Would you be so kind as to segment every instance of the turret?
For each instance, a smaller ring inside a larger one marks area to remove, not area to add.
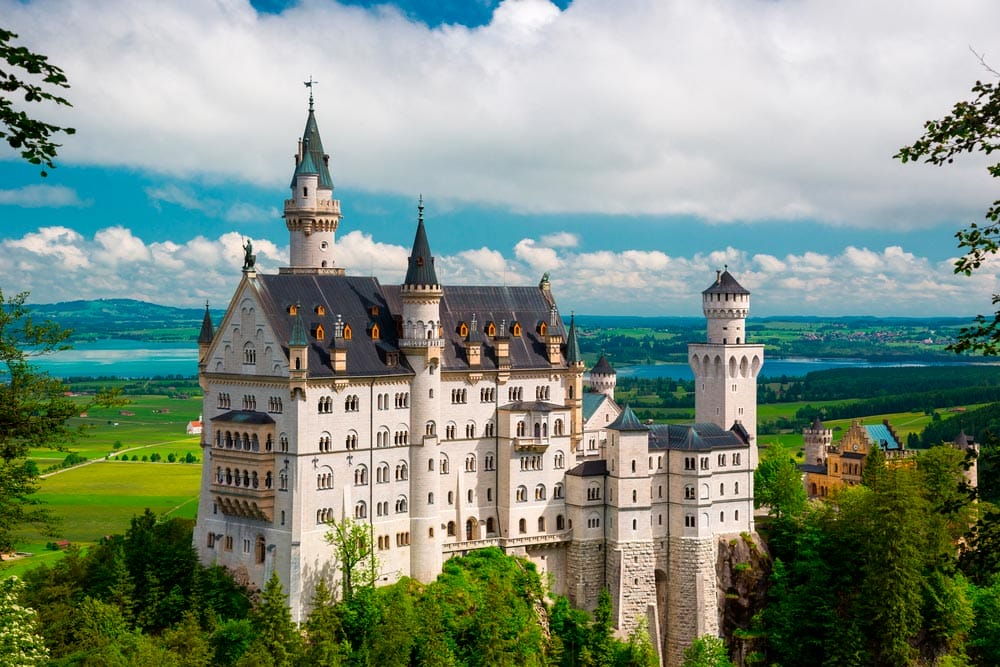
[[[614,401],[614,394],[616,386],[616,372],[607,360],[606,356],[602,353],[598,361],[590,373],[590,384],[594,392],[603,394]]]
[[[293,319],[292,331],[289,340],[289,370],[290,396],[294,399],[298,391],[304,399],[306,379],[308,374],[309,343],[299,306],[294,306],[292,315]]]
[[[292,197],[285,201],[283,214],[290,237],[290,265],[279,270],[283,273],[324,273],[343,274],[343,268],[335,268],[333,255],[335,234],[341,218],[340,202],[333,198],[333,184],[329,168],[329,155],[324,152],[314,113],[312,93],[310,91],[309,110],[306,125],[295,156],[295,167],[290,185]]]
[[[810,464],[822,464],[826,461],[828,449],[832,442],[832,429],[826,428],[818,414],[810,427],[803,430],[804,450],[805,463]]]
[[[444,343],[440,322],[440,303],[443,297],[443,290],[437,279],[423,218],[422,197],[418,206],[418,224],[404,282],[401,288],[403,332],[399,345],[414,372],[411,387],[411,432],[417,436],[412,439],[411,456],[411,500],[410,509],[411,531],[410,563],[411,575],[420,582],[431,582],[441,570],[441,554],[443,538],[435,498],[441,499],[438,444],[438,430],[441,420],[440,408],[441,392],[440,365]]]
[[[568,370],[566,382],[567,386],[565,405],[571,409],[571,450],[575,452],[579,450],[583,437],[583,413],[582,404],[584,363],[580,352],[575,325],[575,317],[572,313],[566,343],[566,359]]]
[[[563,340],[561,330],[557,306],[553,303],[550,308],[550,313],[549,322],[546,328],[546,332],[545,339],[547,347],[548,361],[554,367],[561,365],[562,359],[561,349]]]
[[[734,344],[739,345],[745,343],[745,320],[749,313],[750,292],[741,286],[729,272],[725,271],[717,271],[716,282],[703,291],[703,311],[708,321],[707,334],[707,342],[711,344]]]

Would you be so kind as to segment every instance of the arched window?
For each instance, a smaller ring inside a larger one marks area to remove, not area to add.
[[[556,518],[556,530],[560,531],[565,529],[565,523],[563,515],[559,514]]]
[[[449,474],[449,463],[448,459],[446,455],[442,454],[440,460],[440,474]]]
[[[364,501],[360,501],[356,503],[354,510],[354,519],[367,519],[367,506]]]
[[[254,346],[252,342],[247,342],[244,346],[243,350],[244,354],[244,364],[251,364],[251,365],[256,363],[256,352]]]
[[[395,509],[396,513],[404,513],[408,511],[408,505],[407,500],[405,496],[399,496],[395,503]]]
[[[363,486],[368,484],[368,470],[366,466],[362,464],[358,466],[355,470],[354,475],[354,483],[359,486]]]
[[[564,468],[565,464],[565,459],[564,455],[562,451],[557,451],[554,456],[553,464],[555,469],[560,469]]]
[[[546,487],[542,484],[540,484],[535,487],[535,500],[546,500]]]
[[[522,517],[519,521],[519,533],[523,534],[526,533],[526,520]]]
[[[476,458],[475,454],[468,454],[465,459],[465,472],[476,472]]]
[[[538,532],[545,532],[545,518],[544,516],[540,516],[537,521],[538,527]]]
[[[563,436],[563,420],[558,418],[554,421],[553,430],[553,436]]]
[[[518,421],[516,425],[516,437],[524,437],[526,429],[524,421]]]
[[[486,521],[486,533],[491,534],[495,532],[495,528],[494,521],[493,517],[488,517]]]
[[[378,465],[376,472],[376,483],[380,484],[389,482],[389,468],[388,464],[383,462]]]
[[[266,551],[266,547],[265,540],[263,536],[259,535],[256,540],[255,553],[255,559],[258,564],[264,563],[265,559]]]
[[[522,485],[517,487],[516,492],[516,502],[525,502],[527,499],[527,488]]]
[[[564,495],[564,491],[562,483],[556,483],[553,488],[553,499],[562,499]]]
[[[404,481],[408,479],[408,467],[406,462],[400,461],[397,465],[395,471],[395,477],[396,481]]]
[[[455,522],[450,520],[447,524],[447,536],[451,537],[455,537]]]

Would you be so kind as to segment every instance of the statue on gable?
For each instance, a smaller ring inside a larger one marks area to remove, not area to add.
[[[250,239],[248,239],[243,247],[245,253],[243,269],[245,271],[253,270],[255,265],[256,256],[253,252],[252,243]]]

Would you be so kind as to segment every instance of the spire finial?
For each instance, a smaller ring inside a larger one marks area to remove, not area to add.
[[[421,223],[423,222],[423,215],[424,207],[421,193],[418,198],[418,222]]]
[[[314,81],[311,75],[308,81],[304,82],[304,84],[309,90],[309,111],[313,113],[314,109],[313,86],[319,83],[318,81]]]

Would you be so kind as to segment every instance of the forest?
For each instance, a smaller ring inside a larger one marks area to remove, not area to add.
[[[192,546],[192,521],[177,519],[160,521],[149,511],[133,519],[126,535],[110,537],[85,553],[76,549],[52,566],[30,570],[23,582],[8,578],[0,595],[0,618],[21,633],[25,661],[1,664],[40,664],[47,655],[50,665],[208,666],[381,665],[552,665],[649,666],[657,664],[649,638],[641,631],[625,641],[614,639],[610,598],[605,594],[593,615],[571,608],[565,598],[548,599],[543,581],[530,562],[504,555],[498,548],[484,549],[446,562],[438,580],[426,586],[408,578],[378,589],[363,573],[376,565],[369,544],[357,558],[337,561],[355,571],[355,586],[318,586],[310,615],[299,628],[292,621],[280,582],[273,576],[262,591],[250,591],[236,584],[224,568],[200,566]],[[330,555],[343,556],[342,545],[333,543]],[[35,612],[12,607],[19,601]]]

